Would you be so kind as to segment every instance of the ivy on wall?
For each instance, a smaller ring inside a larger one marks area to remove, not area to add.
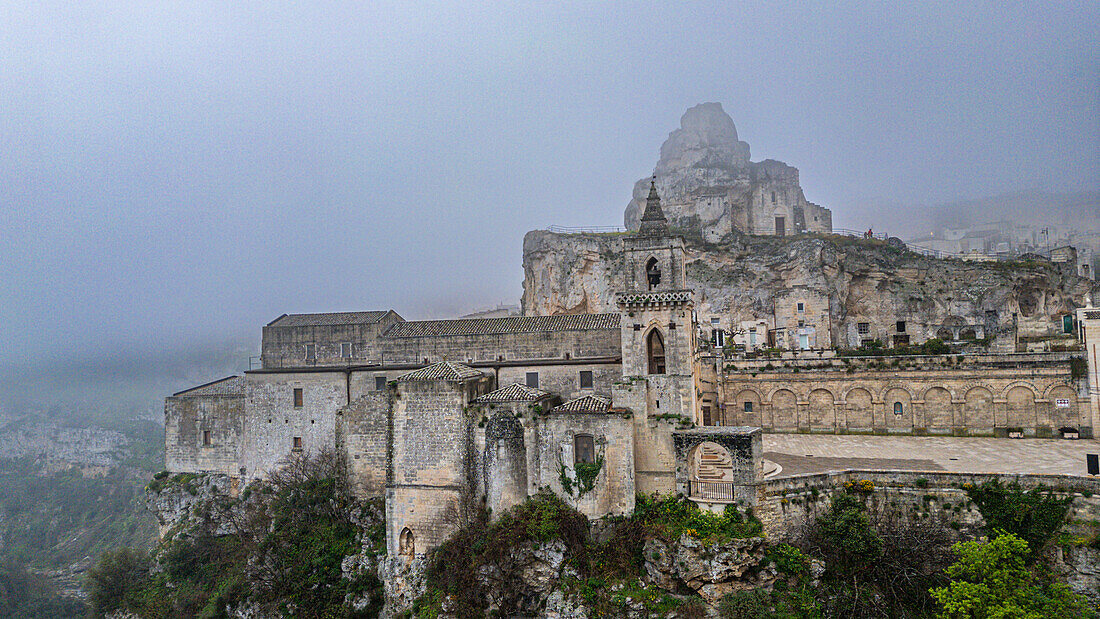
[[[593,463],[577,463],[574,468],[574,476],[570,476],[568,467],[559,461],[559,477],[563,490],[572,497],[580,498],[594,489],[597,478],[604,464],[604,458],[600,455]]]

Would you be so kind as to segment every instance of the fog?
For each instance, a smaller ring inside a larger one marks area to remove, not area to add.
[[[811,5],[715,3],[675,9],[663,3],[558,6],[554,3],[368,3],[296,4],[0,2],[0,365],[15,383],[41,373],[98,373],[98,368],[156,368],[185,351],[258,338],[259,327],[282,313],[393,308],[407,318],[452,316],[520,298],[522,234],[546,225],[620,225],[633,182],[653,170],[661,143],[690,105],[720,100],[755,160],[774,157],[799,168],[807,199],[831,208],[838,228],[902,220],[908,208],[1026,190],[1074,192],[1100,189],[1100,4],[944,3]]]

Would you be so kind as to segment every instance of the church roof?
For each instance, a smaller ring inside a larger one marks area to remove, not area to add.
[[[325,326],[363,324],[373,324],[378,322],[393,310],[378,310],[376,311],[343,312],[293,314],[284,314],[266,326],[274,327]]]
[[[651,180],[651,184],[644,211],[640,219],[640,224],[639,233],[657,235],[669,233],[668,222],[660,205],[660,200],[655,185],[655,176]]]
[[[553,412],[582,413],[604,413],[609,410],[611,403],[610,399],[602,396],[592,395],[586,395],[565,403],[553,409]]]
[[[606,314],[585,314],[542,316],[516,316],[496,318],[412,321],[396,323],[384,333],[384,337],[391,338],[504,334],[513,333],[588,330],[618,330],[620,325],[620,314],[616,313]]]
[[[244,377],[235,375],[227,377],[172,394],[174,397],[226,396],[243,396],[244,392]]]
[[[512,402],[517,401],[536,401],[552,395],[548,392],[516,383],[483,395],[473,400],[478,403]]]
[[[443,361],[403,375],[397,378],[398,381],[422,381],[437,380],[461,382],[471,379],[485,376],[481,371],[458,363]]]

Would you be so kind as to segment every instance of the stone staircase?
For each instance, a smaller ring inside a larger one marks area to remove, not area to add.
[[[697,452],[696,481],[715,482],[732,481],[732,460],[725,449],[712,444],[704,443]]]

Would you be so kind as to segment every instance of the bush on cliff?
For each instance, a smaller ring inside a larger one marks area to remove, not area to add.
[[[951,581],[946,586],[933,589],[931,594],[941,606],[938,616],[947,619],[979,617],[1055,617],[1069,619],[1095,616],[1081,597],[1072,593],[1066,585],[1053,582],[1048,578],[1027,566],[1033,554],[1026,541],[1013,534],[1001,531],[991,542],[973,541],[956,543],[952,549],[959,559],[946,569]]]
[[[817,597],[821,601],[825,616],[861,618],[928,616],[935,605],[927,590],[946,582],[943,571],[950,562],[949,546],[953,539],[953,532],[939,519],[910,519],[897,512],[869,510],[860,495],[839,493],[833,496],[831,508],[809,528],[802,543],[815,556],[824,561],[825,567]]]
[[[362,582],[342,578],[341,561],[361,549],[360,528],[356,521],[363,506],[350,494],[343,459],[330,452],[316,456],[298,458],[238,498],[209,501],[199,504],[184,527],[165,539],[157,548],[152,561],[127,551],[105,555],[89,577],[91,615],[100,617],[122,608],[141,617],[218,617],[226,615],[227,609],[249,603],[265,614],[310,617],[341,617],[357,615],[344,605],[347,593],[381,589],[377,578],[365,577]],[[359,613],[368,616],[378,611],[374,608]]]

